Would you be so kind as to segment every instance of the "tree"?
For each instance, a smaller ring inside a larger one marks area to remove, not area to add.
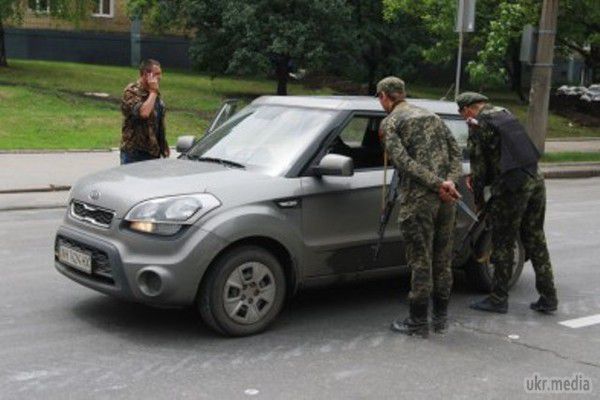
[[[467,64],[467,70],[472,84],[485,87],[501,84],[507,79],[512,89],[525,100],[521,86],[521,64],[519,60],[520,38],[524,25],[529,24],[537,25],[539,19],[541,2],[536,0],[511,0],[499,2],[495,0],[478,0],[477,4],[476,19],[476,32],[467,36],[466,48],[476,58]],[[589,68],[598,70],[600,65],[600,8],[597,0],[563,0],[560,5],[557,43],[582,55]],[[422,0],[417,3],[407,0],[383,0],[387,17],[392,18],[399,11],[412,13],[422,19],[433,37],[437,39],[438,43],[425,51],[425,56],[432,61],[447,61],[452,59],[456,49],[457,42],[454,30],[457,0]]]
[[[213,73],[255,74],[260,73],[273,73],[277,80],[277,94],[286,94],[289,74],[299,66],[315,69],[341,62],[345,43],[349,47],[353,37],[348,28],[351,12],[345,0],[138,0],[129,2],[132,12],[142,14],[154,27],[165,28],[170,21],[183,21],[184,26],[195,33],[190,52],[192,60],[199,69]],[[156,12],[162,8],[166,13]]]
[[[557,43],[565,49],[569,51],[578,53],[584,60],[585,64],[588,69],[589,73],[586,78],[587,84],[600,81],[600,6],[597,0],[565,0],[560,3],[558,22],[558,28]]]
[[[352,29],[356,34],[355,48],[356,58],[362,61],[349,64],[357,75],[360,80],[368,82],[368,92],[374,95],[376,82],[381,78],[387,75],[398,75],[405,78],[416,75],[418,65],[422,60],[423,47],[430,44],[427,37],[427,32],[420,23],[419,19],[405,13],[399,14],[392,20],[384,20],[383,4],[377,1],[367,0],[349,0],[352,10]]]
[[[14,21],[19,23],[22,21],[23,9],[22,7],[23,5],[21,0],[0,0],[0,67],[7,67],[7,63],[5,43],[5,37],[4,24],[9,21]]]
[[[36,0],[0,0],[0,67],[7,67],[4,24],[8,22],[12,22],[18,24],[22,23],[26,7],[32,4],[35,9]],[[89,15],[97,3],[95,0],[48,0],[45,2],[48,6],[50,15],[59,18],[71,21],[77,24]]]
[[[478,0],[476,10],[475,33],[465,35],[465,56],[477,59],[466,64],[471,83],[484,87],[502,85],[507,78],[515,90],[522,96],[521,83],[521,72],[519,58],[519,37],[527,14],[521,11],[529,8],[523,5],[535,2],[535,0],[526,0],[498,2],[494,0]],[[423,0],[416,4],[407,0],[383,0],[387,18],[394,18],[399,11],[420,17],[436,44],[424,50],[425,59],[433,63],[446,63],[454,61],[458,42],[455,24],[458,0]],[[506,28],[508,23],[512,29],[503,30],[498,28]]]

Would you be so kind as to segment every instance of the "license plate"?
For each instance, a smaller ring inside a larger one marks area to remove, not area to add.
[[[79,270],[88,274],[92,274],[92,259],[90,254],[80,251],[74,249],[60,244],[59,251],[59,259],[61,262]]]

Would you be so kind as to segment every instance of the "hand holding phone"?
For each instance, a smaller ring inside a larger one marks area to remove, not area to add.
[[[158,81],[158,80],[152,72],[147,72],[146,75],[146,80],[148,87],[150,91],[158,91],[159,86]]]

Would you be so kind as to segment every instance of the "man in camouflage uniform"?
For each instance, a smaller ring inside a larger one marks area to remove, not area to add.
[[[544,179],[536,164],[540,154],[529,138],[524,128],[506,109],[488,104],[488,98],[478,93],[467,92],[456,97],[460,113],[470,126],[468,142],[471,167],[471,175],[466,182],[474,195],[476,207],[480,209],[484,206],[484,187],[490,186],[492,196],[489,201],[488,210],[492,227],[492,261],[494,265],[493,289],[488,297],[471,305],[474,309],[491,312],[506,313],[508,309],[508,286],[512,274],[515,242],[520,237],[526,252],[526,259],[531,259],[536,277],[536,288],[540,295],[539,300],[529,306],[534,310],[544,312],[556,311],[558,305],[551,264],[544,232],[545,205],[546,201]],[[522,167],[509,169],[505,165],[505,160],[518,160],[522,152],[528,148],[535,156],[524,162]],[[499,118],[513,119],[512,128],[507,131],[498,125]]]
[[[140,76],[136,82],[129,84],[124,90],[121,105],[123,117],[121,147],[121,164],[141,161],[165,157],[169,157],[170,151],[166,140],[165,121],[165,106],[160,96],[159,87],[162,71],[158,61],[150,59],[142,61],[139,68]]]
[[[405,102],[405,86],[403,81],[395,77],[387,77],[377,84],[377,94],[383,107],[389,114],[381,123],[381,134],[385,144],[385,150],[402,177],[399,189],[399,224],[402,235],[408,264],[411,270],[411,290],[409,294],[410,312],[408,319],[393,321],[392,330],[411,335],[416,334],[426,337],[429,331],[428,318],[428,304],[431,295],[433,308],[433,328],[436,333],[445,331],[447,324],[447,309],[452,286],[452,273],[451,268],[453,231],[455,226],[456,208],[454,202],[460,196],[455,187],[462,173],[461,152],[455,139],[449,129],[438,116],[424,109]]]

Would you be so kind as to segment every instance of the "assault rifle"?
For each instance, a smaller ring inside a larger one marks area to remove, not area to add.
[[[395,205],[398,194],[399,175],[397,169],[394,169],[394,171],[391,182],[385,195],[385,199],[382,205],[382,210],[380,216],[380,220],[378,232],[378,241],[374,248],[374,260],[376,261],[378,258],[384,236],[386,227],[392,213],[393,209]]]

